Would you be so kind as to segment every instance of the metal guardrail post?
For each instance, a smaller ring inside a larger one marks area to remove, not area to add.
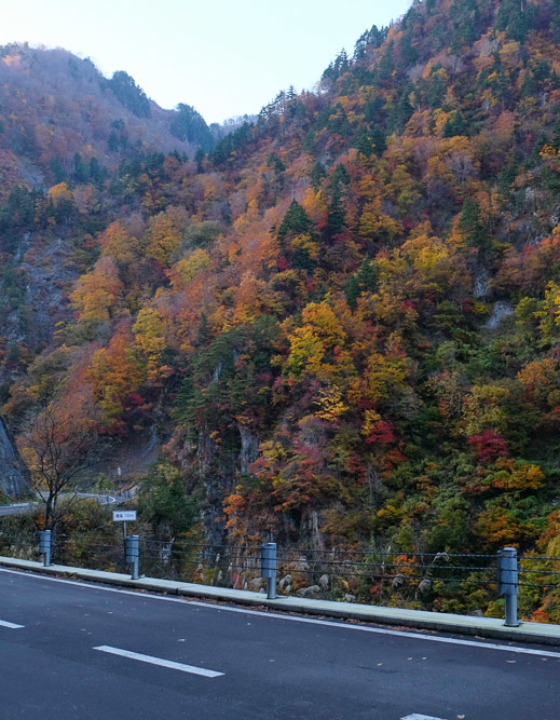
[[[277,554],[277,548],[276,543],[266,543],[261,546],[261,576],[267,579],[267,599],[277,599],[276,588]]]
[[[520,625],[518,617],[517,598],[519,590],[519,570],[517,552],[516,548],[508,547],[498,551],[498,595],[505,598],[505,626],[512,627],[516,627]]]
[[[51,542],[52,544],[51,530],[44,530],[40,532],[40,552],[43,556],[44,567],[49,567],[51,564]]]
[[[126,562],[131,564],[131,579],[136,580],[139,578],[139,535],[131,535],[126,537],[125,541],[126,543]]]

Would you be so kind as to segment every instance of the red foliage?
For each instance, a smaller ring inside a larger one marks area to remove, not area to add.
[[[381,420],[372,425],[372,431],[366,439],[367,443],[375,446],[378,445],[386,445],[391,443],[395,440],[392,428],[392,423]]]
[[[499,457],[504,457],[508,455],[508,451],[507,446],[503,438],[491,429],[487,429],[482,434],[473,436],[468,439],[468,443],[473,449],[477,456],[479,463],[486,463]]]

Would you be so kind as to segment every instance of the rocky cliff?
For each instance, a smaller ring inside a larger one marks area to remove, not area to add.
[[[29,493],[29,483],[27,477],[26,469],[20,457],[10,439],[3,422],[0,419],[0,494],[4,494],[11,499],[15,499],[23,497]]]

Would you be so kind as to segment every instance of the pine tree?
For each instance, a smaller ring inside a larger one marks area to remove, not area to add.
[[[296,200],[293,200],[283,220],[278,232],[278,238],[280,243],[284,243],[288,235],[298,235],[312,232],[313,228],[313,223],[305,211]]]
[[[378,273],[376,267],[367,254],[359,269],[344,285],[344,292],[349,305],[353,311],[357,308],[357,300],[363,293],[376,292],[378,287]]]
[[[116,71],[108,82],[111,89],[114,94],[124,107],[125,107],[138,117],[151,117],[151,107],[150,102],[143,90],[137,85],[132,77],[127,73],[123,71]]]
[[[478,203],[468,196],[464,201],[459,223],[459,228],[464,235],[469,245],[482,250],[487,250],[489,247],[489,238],[485,232],[480,220],[480,209]]]
[[[342,199],[343,186],[349,184],[350,178],[345,168],[342,164],[338,164],[335,169],[332,175],[329,189],[330,201],[328,209],[326,229],[326,238],[331,241],[333,237],[341,232],[345,218],[345,214]]]
[[[453,111],[450,118],[445,124],[443,134],[447,138],[458,136],[462,136],[469,137],[469,129],[463,115],[460,111]]]
[[[376,155],[379,156],[383,155],[387,147],[386,142],[386,137],[381,128],[377,124],[373,129],[371,133],[371,137],[374,147]]]
[[[358,151],[360,153],[369,159],[374,152],[375,152],[374,143],[371,137],[366,128],[362,126],[358,132],[354,141],[354,146]]]
[[[312,188],[317,192],[319,189],[323,178],[326,177],[326,171],[324,166],[321,162],[317,161],[314,166],[310,174],[310,179]]]

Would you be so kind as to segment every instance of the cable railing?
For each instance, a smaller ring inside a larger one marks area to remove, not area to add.
[[[515,577],[500,570],[501,552],[496,554],[432,552],[370,548],[315,548],[307,546],[275,545],[275,582],[280,594],[330,600],[338,600],[383,605],[400,605],[421,609],[443,609],[456,603],[456,598],[475,598],[484,611],[500,594],[507,599],[513,594],[529,598],[536,608],[547,594],[560,588],[560,557],[539,556],[529,553],[515,558]],[[254,542],[210,544],[182,538],[170,539],[146,536],[138,539],[138,562],[142,576],[266,593],[271,591],[263,569],[263,546]],[[51,562],[59,565],[125,573],[129,568],[126,558],[126,540],[115,531],[103,530],[68,534],[57,533],[52,542]],[[0,555],[40,561],[42,555],[38,533],[0,531]]]

